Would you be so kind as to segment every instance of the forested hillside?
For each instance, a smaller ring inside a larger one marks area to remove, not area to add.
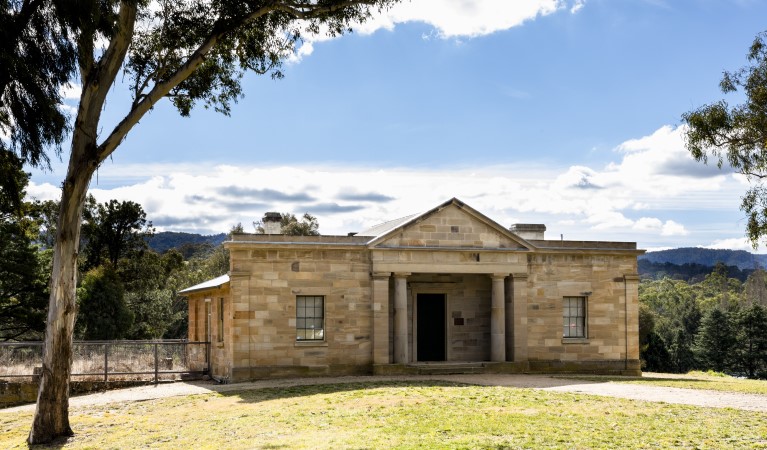
[[[702,281],[708,275],[714,270],[714,266],[695,263],[676,264],[668,262],[658,263],[645,259],[638,260],[638,272],[643,279],[660,279],[665,277],[695,283]],[[746,269],[742,270],[735,266],[725,265],[726,270],[729,278],[734,278],[744,283],[748,277],[753,271],[753,269]]]
[[[156,252],[162,253],[172,248],[179,249],[185,246],[204,244],[210,244],[211,247],[216,247],[225,240],[227,235],[223,233],[212,235],[203,235],[191,233],[177,232],[159,232],[148,238],[147,241],[149,248]]]
[[[767,267],[767,255],[754,254],[741,250],[708,249],[704,248],[692,247],[690,248],[682,248],[651,252],[649,252],[644,255],[640,256],[640,260],[646,260],[653,263],[671,263],[679,265],[686,264],[698,264],[711,267],[715,266],[717,262],[721,262],[729,266],[735,266],[742,270],[749,269],[754,269],[758,267]]]

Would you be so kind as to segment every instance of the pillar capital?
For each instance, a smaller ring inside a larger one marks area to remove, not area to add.
[[[372,278],[379,279],[388,278],[392,275],[391,272],[372,272],[371,275]]]
[[[493,279],[504,279],[510,275],[509,273],[492,273],[488,275]]]
[[[393,275],[396,278],[405,278],[409,277],[412,273],[408,272],[394,272]]]

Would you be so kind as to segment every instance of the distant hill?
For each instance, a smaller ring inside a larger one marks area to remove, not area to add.
[[[668,262],[658,263],[652,262],[646,259],[639,259],[638,264],[638,272],[642,278],[647,278],[658,279],[666,277],[687,281],[689,283],[696,283],[701,281],[713,271],[714,266],[705,265],[694,263],[685,263],[680,265]],[[735,266],[727,265],[728,277],[737,279],[744,283],[754,269],[741,269]]]
[[[758,267],[767,267],[767,255],[759,255],[740,250],[707,249],[703,248],[680,248],[653,252],[649,252],[639,257],[640,260],[646,260],[652,263],[670,263],[678,265],[689,264],[698,264],[711,267],[715,266],[717,262],[721,262],[729,266],[734,266],[742,270],[752,270]]]
[[[208,246],[211,248],[216,247],[226,240],[227,234],[223,233],[212,235],[203,235],[191,233],[175,232],[159,232],[147,240],[149,247],[158,253],[162,253],[172,248],[179,249],[194,247],[198,248]]]

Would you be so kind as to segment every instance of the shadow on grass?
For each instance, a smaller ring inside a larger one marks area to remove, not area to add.
[[[275,400],[295,398],[355,391],[365,391],[382,388],[423,388],[446,387],[479,386],[478,384],[437,380],[394,380],[390,381],[379,381],[361,382],[308,384],[279,387],[268,387],[246,388],[242,390],[235,390],[220,392],[219,394],[225,397],[239,397],[243,402],[252,403],[257,403]]]

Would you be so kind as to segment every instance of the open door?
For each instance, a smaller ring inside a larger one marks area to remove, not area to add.
[[[445,294],[432,294],[417,294],[417,361],[446,361],[446,298]]]

